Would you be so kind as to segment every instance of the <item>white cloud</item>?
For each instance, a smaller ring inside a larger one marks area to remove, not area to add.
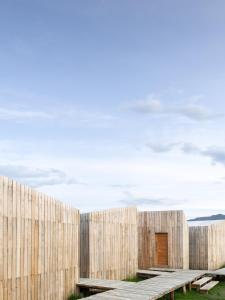
[[[172,151],[175,147],[179,145],[181,143],[148,143],[146,144],[153,152],[158,153],[164,153]]]
[[[33,187],[38,187],[54,185],[59,185],[64,184],[68,185],[77,184],[83,184],[72,178],[68,177],[63,171],[56,169],[41,169],[19,165],[0,165],[0,174],[14,179],[20,181]]]
[[[199,148],[196,146],[190,143],[184,143],[181,148],[182,151],[187,154],[199,154]]]
[[[204,155],[211,158],[214,161],[212,162],[223,164],[225,167],[225,149],[223,148],[214,147],[210,147],[206,149],[201,152]]]
[[[125,198],[119,201],[123,204],[129,206],[151,206],[156,207],[154,206],[161,207],[159,206],[167,207],[179,205],[181,205],[185,202],[187,202],[187,200],[183,200],[179,199],[179,200],[167,198],[168,197],[148,197],[134,196],[132,193],[128,192],[124,192],[125,196]]]
[[[224,116],[221,114],[214,114],[204,107],[200,105],[194,104],[189,104],[185,106],[172,109],[171,113],[175,113],[179,115],[182,115],[186,117],[197,121],[201,121],[213,119]]]
[[[184,153],[201,155],[207,157],[211,158],[211,159],[213,163],[219,163],[225,166],[225,148],[219,147],[210,147],[204,148],[198,147],[192,144],[184,144],[182,148],[181,148]]]
[[[83,127],[108,127],[116,118],[109,114],[105,113],[95,112],[91,112],[87,110],[72,107],[62,108],[60,109],[56,107],[54,109],[36,110],[31,110],[27,108],[18,108],[0,107],[0,120],[5,121],[23,122],[42,121],[57,121],[57,125],[58,124],[68,127],[72,127],[76,126]]]
[[[3,120],[22,120],[41,119],[51,119],[55,117],[53,114],[47,112],[39,111],[26,110],[18,109],[12,109],[1,107],[0,108],[0,119]]]
[[[169,158],[164,159],[160,156],[150,156],[149,152],[137,157],[131,155],[111,158],[101,157],[97,158],[65,157],[60,157],[54,153],[38,156],[33,153],[17,161],[11,162],[7,165],[3,156],[2,157],[0,167],[0,174],[9,176],[26,184],[36,187],[41,191],[64,201],[75,207],[79,208],[83,211],[121,206],[124,205],[139,205],[143,209],[157,210],[160,209],[192,209],[204,207],[209,209],[215,206],[225,208],[221,200],[221,196],[225,193],[223,184],[215,186],[215,180],[224,176],[224,170],[204,163],[203,159],[196,165],[196,159],[190,155],[185,158],[177,152],[174,158],[172,151]],[[70,174],[75,174],[78,181]],[[54,168],[47,168],[44,166],[54,166]],[[81,184],[85,182],[88,184]],[[187,199],[190,201],[183,201]]]
[[[156,144],[148,143],[147,145],[153,152],[158,153],[167,153],[171,151],[177,146],[182,145],[178,148],[185,154],[200,155],[206,157],[211,158],[212,162],[221,164],[225,166],[225,147],[219,147],[215,146],[205,147],[206,148],[199,147],[191,143],[182,143],[184,144],[178,143],[167,143],[169,144],[160,143]]]
[[[157,114],[163,113],[164,110],[161,103],[158,99],[153,97],[154,96],[150,96],[145,100],[140,100],[130,105],[129,108],[133,109],[133,110],[138,112],[140,113]]]
[[[134,188],[138,186],[134,184],[125,184],[121,183],[119,184],[110,184],[109,187],[121,189],[130,188]]]
[[[205,107],[201,105],[195,103],[191,103],[173,106],[167,105],[163,105],[160,99],[151,96],[151,97],[144,100],[140,100],[135,102],[130,105],[129,104],[129,108],[138,113],[143,113],[151,115],[172,116],[176,115],[179,116],[185,117],[191,120],[198,121],[212,120],[213,119],[219,118],[224,116],[224,114],[216,113],[214,113],[210,111]]]

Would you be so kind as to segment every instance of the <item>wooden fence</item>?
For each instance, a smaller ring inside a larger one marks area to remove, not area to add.
[[[215,223],[203,226],[190,226],[189,230],[190,240],[190,268],[193,269],[215,270],[225,265],[225,220],[220,222],[215,222]]]
[[[85,277],[107,279],[123,279],[135,275],[138,267],[137,261],[138,257],[137,232],[137,208],[120,208],[118,209],[113,209],[97,212],[93,212],[81,215],[81,277]]]
[[[156,242],[156,238],[158,234],[164,234],[168,237],[167,250],[166,248],[168,258],[167,259],[167,264],[165,267],[171,268],[182,269],[189,269],[189,242],[188,225],[186,221],[184,213],[181,211],[146,211],[139,213],[138,238],[138,262],[139,268],[144,269],[152,267],[163,267],[157,263]]]
[[[79,227],[80,219],[78,210],[69,208],[64,204],[7,178],[0,176],[0,299],[3,300],[52,300],[50,299],[59,300],[66,299],[73,292],[79,276]]]
[[[199,226],[195,227],[190,227],[189,230],[189,241],[190,239],[189,253],[190,269],[197,269],[208,270],[208,226]]]

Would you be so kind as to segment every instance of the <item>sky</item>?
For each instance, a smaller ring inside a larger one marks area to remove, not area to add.
[[[225,211],[225,0],[140,0],[68,0],[62,1],[54,0],[8,0],[0,2],[0,174],[8,176],[53,196],[83,211],[137,205],[140,210],[183,209],[189,217],[206,215]]]

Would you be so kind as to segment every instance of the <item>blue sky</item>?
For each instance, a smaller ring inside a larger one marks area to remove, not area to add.
[[[83,211],[102,208],[136,204],[142,209],[183,209],[191,216],[225,210],[225,137],[224,133],[225,117],[225,38],[225,2],[221,0],[175,1],[92,0],[72,1],[12,1],[0,3],[0,173],[14,178],[69,203]]]

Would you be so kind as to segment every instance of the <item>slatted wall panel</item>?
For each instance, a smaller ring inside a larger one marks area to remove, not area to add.
[[[183,259],[182,263],[183,269],[189,269],[189,254],[190,250],[189,235],[189,227],[186,218],[185,214],[182,211],[181,213],[181,218],[183,222],[182,224],[183,232],[183,236],[181,237],[183,241],[182,243],[183,245],[183,251],[182,256],[183,254]]]
[[[189,240],[190,244],[189,247],[190,251],[189,252],[190,269],[207,270],[209,267],[209,262],[208,247],[209,245],[208,240],[208,236],[209,230],[208,226],[190,226],[189,231]]]
[[[138,217],[138,262],[139,268],[144,269],[152,267],[162,267],[157,265],[156,252],[156,244],[155,233],[168,233],[168,264],[167,268],[186,269],[189,267],[189,237],[188,226],[185,217],[184,213],[181,211],[147,211],[143,212],[139,212]]]
[[[221,221],[210,225],[209,228],[208,238],[209,244],[208,249],[209,247],[209,269],[216,269],[220,268],[225,265],[225,221]]]
[[[225,265],[225,220],[220,222],[215,222],[214,224],[210,224],[205,226],[193,226],[189,228],[190,236],[190,268],[193,269],[214,270],[220,268]]]
[[[4,177],[0,177],[0,300],[59,300],[66,299],[72,293],[79,276],[79,229],[80,219],[78,210],[69,208],[66,205],[16,182]]]
[[[103,211],[90,213],[81,215],[81,277],[85,277],[107,279],[123,279],[135,275],[137,270],[137,260],[138,256],[137,249],[137,208],[120,208],[118,209],[111,209]]]

